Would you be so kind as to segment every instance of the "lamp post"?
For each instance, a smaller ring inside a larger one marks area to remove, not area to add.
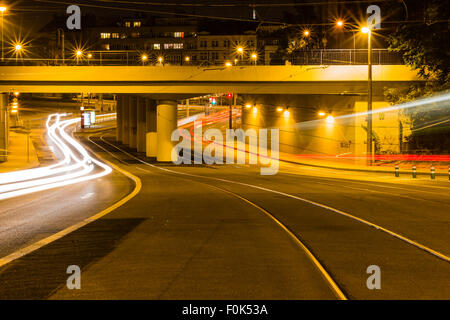
[[[368,35],[368,97],[367,120],[367,146],[368,164],[371,165],[371,163],[373,152],[372,143],[373,139],[372,134],[372,51],[371,34],[371,30],[367,27],[363,27],[360,31]]]
[[[22,44],[18,43],[14,45],[14,47],[16,59],[16,66],[18,61],[18,56],[19,56],[21,51],[23,48]]]
[[[58,28],[57,30],[57,34],[58,42],[60,45],[61,49],[61,53],[62,65],[66,64],[65,63],[65,34],[63,29],[62,28]]]
[[[82,58],[83,52],[81,50],[77,50],[75,53],[76,57],[77,65],[79,64],[79,60]]]
[[[241,46],[240,46],[236,48],[236,51],[240,60],[242,60],[244,52],[244,48]],[[235,59],[235,64],[237,64],[237,62]]]
[[[257,64],[258,55],[256,53],[252,53],[251,56],[251,57],[254,62],[255,67]]]
[[[142,65],[144,66],[146,61],[148,60],[148,56],[144,54],[144,55],[141,56]]]
[[[6,7],[2,6],[0,7],[1,17],[1,57],[2,63],[4,60],[4,13],[7,9]]]

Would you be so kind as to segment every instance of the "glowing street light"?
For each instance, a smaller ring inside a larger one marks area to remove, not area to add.
[[[18,43],[18,44],[15,45],[14,48],[16,52],[21,51],[23,49],[22,45]]]
[[[370,28],[366,27],[362,27],[361,30],[361,32],[365,34],[370,33]]]
[[[242,46],[238,46],[236,49],[237,55],[238,53],[239,59],[241,59],[242,60],[244,53],[244,48]],[[235,64],[237,64],[238,60],[238,59],[235,59]]]
[[[160,56],[158,58],[158,62],[161,63],[162,63],[164,59],[162,58],[164,57]]]
[[[253,60],[255,65],[257,64],[257,61],[258,57],[257,53],[253,52],[251,55],[251,59]]]
[[[275,109],[279,112],[282,112],[284,109],[281,107],[277,107],[277,109]]]
[[[145,54],[144,53],[141,57],[142,64],[145,65],[145,63],[148,59],[148,56]]]
[[[323,117],[327,114],[326,113],[322,111],[319,111],[318,114],[318,116]]]
[[[225,63],[226,68],[227,67],[231,67],[232,65],[232,63],[228,61]]]
[[[190,57],[188,56],[186,56],[185,59],[186,62],[189,62],[190,61]]]
[[[20,93],[16,91],[15,93],[14,91],[14,94],[16,97],[20,95]]]
[[[248,109],[249,109],[253,106],[250,104],[246,104],[245,108],[246,107]]]
[[[92,58],[92,54],[90,52],[87,56],[88,59],[91,59]]]
[[[337,20],[336,22],[336,26],[340,28],[344,26],[344,22],[341,20]]]
[[[304,36],[307,37],[310,35],[310,31],[308,30],[304,30],[303,33]]]
[[[84,53],[80,50],[77,50],[76,53],[77,58],[81,57],[83,54]]]
[[[1,57],[2,61],[4,61],[4,12],[8,9],[4,6],[0,6],[1,20],[1,52],[2,50]]]

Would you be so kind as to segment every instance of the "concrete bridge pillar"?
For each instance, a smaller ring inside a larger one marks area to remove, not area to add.
[[[129,143],[129,111],[130,107],[129,102],[129,96],[127,95],[121,95],[122,105],[122,135],[121,142],[126,145],[130,144]]]
[[[9,132],[8,123],[8,116],[9,118],[8,111],[8,94],[4,93],[0,93],[0,162],[7,161],[8,139]]]
[[[171,161],[171,154],[174,144],[171,140],[171,135],[173,131],[177,128],[177,105],[176,101],[168,100],[164,100],[162,101],[158,101],[157,108],[157,161]]]
[[[149,99],[145,99],[146,117],[146,157],[156,157],[157,155],[157,111],[156,113],[157,106],[156,101]]]
[[[138,96],[136,99],[137,111],[137,143],[136,141],[137,147],[137,151],[140,152],[145,152],[146,150],[146,112],[145,99],[141,97]]]
[[[136,149],[137,147],[137,104],[136,106],[137,101],[137,97],[135,96],[129,96],[129,147],[132,148]]]
[[[122,138],[123,120],[123,96],[121,95],[119,95],[117,99],[116,114],[116,121],[117,125],[116,132],[116,141],[118,142],[122,142]]]

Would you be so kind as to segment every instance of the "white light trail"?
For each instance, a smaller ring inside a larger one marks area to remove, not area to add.
[[[450,108],[450,93],[444,91],[444,93],[408,102],[404,103],[383,108],[376,109],[371,111],[371,114],[386,113],[391,111],[395,111],[408,109],[416,107],[429,106],[427,105],[438,104],[440,108]],[[313,120],[302,122],[295,124],[298,129],[312,129],[322,124],[323,119],[316,119],[318,120]],[[348,114],[335,117],[335,120],[349,119],[353,118],[366,116],[370,112],[365,111],[352,114]],[[343,123],[342,121],[339,123]]]
[[[55,164],[45,167],[11,172],[0,174],[0,200],[7,199],[31,193],[55,188],[95,179],[106,175],[112,172],[111,168],[105,164],[91,157],[83,146],[70,136],[65,131],[68,126],[75,124],[81,120],[77,118],[61,121],[61,117],[66,116],[66,114],[53,114],[48,117],[46,124],[49,137],[63,155],[63,159]],[[95,168],[102,170],[100,172],[94,173]]]

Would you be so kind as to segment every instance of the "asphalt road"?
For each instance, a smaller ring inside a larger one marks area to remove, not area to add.
[[[444,259],[450,256],[449,182],[444,180],[430,181],[426,180],[394,179],[390,175],[346,172],[281,163],[278,175],[261,177],[258,166],[240,165],[182,166],[156,164],[123,152],[124,146],[114,146],[113,131],[81,138],[95,153],[142,180],[142,190],[132,199],[106,216],[0,268],[0,298],[59,299],[339,299],[330,279],[348,299],[450,299],[450,263]],[[1,202],[0,217],[1,257],[103,209],[132,190],[133,181],[116,172],[99,180],[22,198],[6,203],[11,208],[5,212],[5,204]],[[68,265],[79,265],[82,271],[81,290],[67,290],[66,285]],[[371,290],[366,287],[366,268],[375,264],[381,269],[381,290]],[[317,259],[315,264],[305,248]],[[84,200],[79,197],[93,193]]]

